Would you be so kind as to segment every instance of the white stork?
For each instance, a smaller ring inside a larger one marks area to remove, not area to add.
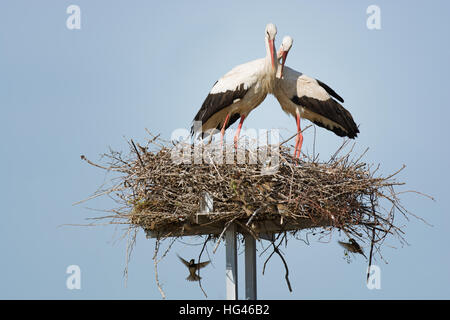
[[[227,73],[215,83],[195,117],[193,121],[200,121],[202,125],[201,129],[203,137],[206,132],[212,135],[212,130],[221,130],[221,141],[222,143],[225,130],[240,118],[240,122],[234,140],[236,146],[243,122],[250,112],[260,104],[264,100],[268,93],[273,93],[275,85],[276,72],[278,67],[278,61],[274,42],[277,31],[275,24],[270,23],[266,27],[265,34],[266,58],[259,59],[237,66]],[[191,130],[191,134],[196,135],[196,129],[193,124]]]
[[[344,101],[334,90],[324,83],[285,66],[286,57],[292,45],[293,39],[287,35],[283,40],[277,58],[282,60],[281,64],[278,71],[274,93],[282,108],[285,112],[295,117],[297,124],[297,136],[294,156],[299,158],[303,141],[303,137],[300,126],[300,118],[305,118],[317,125],[332,131],[337,135],[343,137],[355,138],[359,132],[358,128],[351,115],[337,100],[343,103]]]

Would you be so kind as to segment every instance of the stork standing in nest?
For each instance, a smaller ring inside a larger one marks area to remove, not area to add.
[[[275,24],[270,23],[266,26],[265,33],[265,37],[266,57],[259,59],[237,66],[227,73],[215,83],[195,117],[193,121],[200,121],[202,124],[201,128],[202,138],[206,132],[212,136],[212,130],[216,129],[221,131],[221,143],[223,140],[225,130],[240,118],[238,128],[234,138],[235,145],[236,147],[242,125],[245,119],[251,111],[262,103],[268,93],[272,93],[275,86],[276,71],[278,67],[278,60],[276,55],[275,42],[275,38],[277,31]],[[194,135],[200,130],[193,125],[191,129],[191,134]]]
[[[292,46],[293,40],[290,36],[285,36],[276,58],[282,60],[278,70],[274,94],[285,112],[295,117],[297,125],[297,135],[294,156],[299,158],[303,141],[303,136],[301,132],[300,119],[305,118],[317,125],[333,132],[340,137],[347,137],[354,139],[360,131],[354,121],[352,115],[339,102],[343,103],[344,101],[331,87],[320,81],[290,68],[285,65],[287,55]]]

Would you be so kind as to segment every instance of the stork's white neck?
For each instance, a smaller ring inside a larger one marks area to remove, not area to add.
[[[269,93],[273,93],[275,82],[276,72],[278,68],[278,62],[276,49],[271,52],[269,40],[267,37],[265,39],[266,53],[264,68],[264,73],[262,77],[263,86]],[[272,59],[273,59],[275,66],[275,68],[273,68],[272,63]]]

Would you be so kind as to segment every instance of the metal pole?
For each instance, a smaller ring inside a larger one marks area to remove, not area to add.
[[[231,224],[228,228],[225,233],[226,249],[226,296],[227,300],[238,300],[238,280],[237,257],[236,230],[236,224]]]
[[[257,300],[257,288],[256,265],[256,241],[254,237],[250,234],[246,234],[245,236],[245,300]]]

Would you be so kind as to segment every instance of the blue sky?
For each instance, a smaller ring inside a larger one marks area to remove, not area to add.
[[[335,299],[450,298],[450,261],[447,236],[450,223],[445,199],[448,195],[448,124],[450,92],[448,85],[450,47],[448,40],[450,4],[446,1],[284,1],[280,2],[258,1],[239,2],[173,1],[169,3],[144,1],[16,1],[0,3],[0,94],[2,150],[0,160],[1,176],[2,220],[0,224],[0,298],[49,299],[161,299],[154,280],[152,256],[155,240],[147,240],[141,230],[130,264],[127,288],[124,283],[126,241],[120,239],[125,229],[109,226],[89,227],[68,227],[59,225],[86,223],[85,219],[99,214],[86,208],[108,209],[115,205],[109,198],[99,199],[78,207],[71,204],[89,196],[106,180],[105,173],[80,161],[81,153],[96,162],[107,149],[126,150],[126,139],[146,141],[146,128],[167,138],[176,128],[187,128],[215,80],[234,66],[264,56],[264,27],[270,21],[278,26],[277,48],[283,35],[290,34],[295,41],[286,63],[291,67],[326,82],[343,97],[361,131],[357,139],[356,152],[370,148],[364,160],[370,163],[381,163],[381,173],[388,174],[407,164],[406,168],[397,178],[407,184],[398,190],[417,190],[436,197],[435,202],[413,194],[404,194],[404,206],[428,221],[433,228],[415,219],[398,221],[404,228],[410,246],[400,247],[395,239],[389,240],[382,254],[388,263],[378,260],[382,276],[380,290],[368,290],[364,283],[366,262],[358,256],[348,265],[335,238],[329,243],[291,241],[285,251],[294,293],[287,292],[283,266],[277,257],[270,261],[265,276],[261,275],[264,257],[258,259],[258,296],[262,299]],[[197,284],[184,281],[187,272],[176,256],[176,251],[186,258],[198,256],[201,240],[187,238],[177,243],[160,266],[160,279],[168,299],[202,299],[203,295]],[[295,132],[295,121],[283,113],[274,98],[270,96],[244,123],[246,128],[279,128],[285,137]],[[224,251],[222,246],[212,257],[214,263],[202,271],[203,285],[210,298],[225,298]],[[343,139],[318,127],[316,149],[324,160],[334,152]],[[66,9],[71,3],[81,7],[81,30],[66,29]],[[381,30],[368,30],[366,9],[373,3],[381,8]],[[81,267],[81,290],[68,290],[66,269],[70,264]],[[305,134],[304,151],[312,151],[313,129]],[[243,281],[243,254],[240,258],[240,277]]]

